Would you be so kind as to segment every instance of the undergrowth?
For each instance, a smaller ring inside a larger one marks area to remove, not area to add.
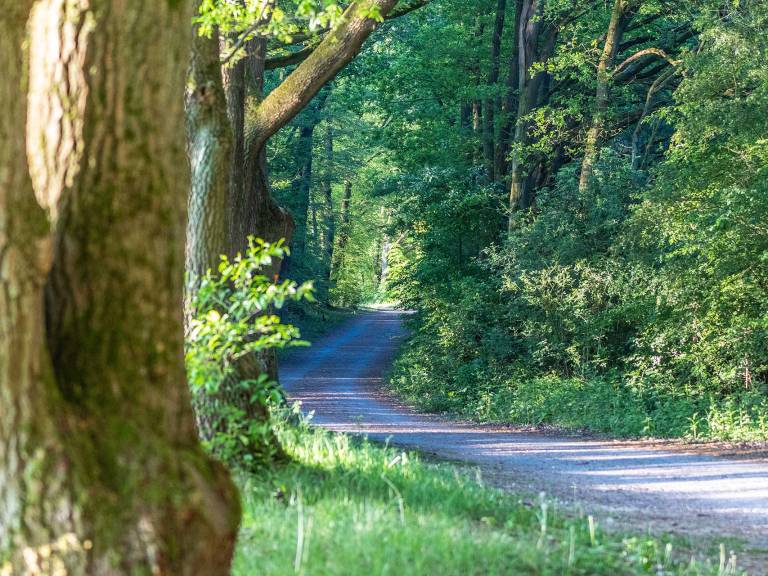
[[[348,575],[352,574],[399,575],[535,574],[540,575],[672,575],[739,574],[733,559],[716,552],[711,562],[693,559],[684,545],[668,538],[645,535],[623,536],[604,532],[595,520],[577,511],[568,511],[544,496],[528,498],[484,486],[481,478],[451,465],[426,463],[416,455],[302,425],[281,423],[279,435],[293,461],[289,465],[240,478],[245,511],[233,573],[237,575]]]
[[[617,377],[563,377],[555,374],[539,376],[509,368],[499,372],[477,365],[454,370],[440,365],[434,356],[427,361],[421,349],[406,345],[390,378],[390,383],[395,392],[422,410],[451,413],[486,423],[509,423],[534,426],[553,425],[573,429],[583,429],[627,438],[648,437],[681,438],[696,441],[764,442],[768,437],[768,398],[762,393],[742,393],[723,398],[713,394],[691,394],[689,390],[663,391],[650,387],[633,386]]]

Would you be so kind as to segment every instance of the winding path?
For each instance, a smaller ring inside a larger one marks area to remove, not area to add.
[[[391,443],[479,466],[486,481],[533,495],[542,490],[566,502],[581,504],[604,523],[641,530],[647,528],[694,536],[731,536],[746,539],[755,555],[748,562],[757,574],[768,574],[768,561],[762,551],[768,548],[768,461],[756,457],[735,459],[702,454],[696,447],[662,446],[652,443],[569,438],[509,428],[478,425],[417,412],[394,399],[384,390],[383,379],[406,332],[402,325],[403,312],[379,311],[359,313],[308,349],[298,350],[286,359],[281,369],[281,380],[292,400],[301,402],[305,412],[314,411],[314,423],[335,431],[365,434],[376,440],[388,439]]]

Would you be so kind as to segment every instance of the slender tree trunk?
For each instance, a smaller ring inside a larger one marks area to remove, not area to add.
[[[542,18],[546,0],[525,0],[523,3],[518,31],[518,107],[514,137],[514,147],[512,153],[509,204],[509,228],[511,232],[514,220],[513,215],[514,210],[529,208],[533,203],[533,198],[526,184],[524,149],[528,142],[529,122],[526,117],[535,108],[541,80],[544,74],[540,71],[531,76],[531,68],[539,59],[539,36],[542,25]]]
[[[293,261],[303,261],[306,257],[306,249],[308,237],[307,225],[310,202],[311,185],[313,176],[313,162],[314,132],[317,123],[313,118],[309,125],[301,127],[296,154],[296,158],[300,165],[295,180],[294,190],[297,207],[294,218],[297,223],[297,232],[294,242],[292,256]]]
[[[612,11],[603,51],[598,65],[595,107],[591,126],[586,137],[584,157],[582,163],[579,182],[579,191],[587,190],[591,180],[604,131],[609,102],[609,95],[612,73],[616,57],[627,22],[627,14],[632,5],[632,0],[615,0]]]
[[[482,108],[482,104],[480,100],[472,100],[472,124],[473,130],[475,134],[481,134],[482,128],[482,117],[483,113]]]
[[[317,201],[310,188],[309,201],[309,216],[311,223],[312,234],[311,237],[311,244],[316,253],[321,247],[321,241],[319,233]],[[310,246],[310,238],[305,239],[305,246]]]
[[[652,84],[647,93],[644,108],[633,132],[631,143],[631,163],[632,169],[637,170],[641,167],[640,140],[640,135],[645,119],[650,112],[655,94],[665,86],[676,74],[677,70],[673,68],[668,71],[660,75]]]
[[[528,154],[526,159],[527,175],[524,186],[525,193],[527,197],[524,207],[529,207],[535,204],[537,191],[543,187],[551,170],[554,166],[553,159],[537,150]],[[539,70],[529,82],[527,101],[529,105],[528,113],[547,105],[549,101],[551,76],[548,72]],[[541,37],[537,49],[537,59],[539,63],[547,61],[554,53],[558,36],[558,26],[549,24],[540,34]],[[531,124],[527,122],[524,146],[532,144],[528,133]]]
[[[519,73],[519,43],[522,9],[525,0],[516,0],[515,11],[514,39],[511,54],[509,59],[506,95],[503,101],[501,111],[502,115],[499,133],[499,140],[495,154],[495,173],[499,179],[508,177],[508,165],[507,158],[510,150],[510,142],[512,138],[517,108]]]
[[[375,287],[378,288],[381,278],[382,270],[381,266],[382,262],[381,260],[382,252],[382,238],[378,235],[374,241],[373,252],[373,273],[372,282]]]
[[[336,229],[332,191],[334,163],[334,136],[332,119],[329,115],[325,143],[325,154],[326,152],[324,179],[323,180],[323,193],[325,222],[324,223],[324,240],[323,244],[324,252],[324,261],[326,269],[326,278],[330,280],[331,272],[331,265],[333,258]]]
[[[294,194],[297,208],[294,217],[297,226],[297,230],[292,257],[293,261],[302,262],[306,257],[306,248],[308,244],[308,229],[307,225],[311,200],[311,191],[313,175],[314,147],[314,136],[315,130],[320,121],[323,108],[329,94],[329,90],[322,90],[313,104],[307,111],[306,123],[300,127],[299,136],[295,153],[298,164],[298,169],[294,186]]]
[[[340,222],[331,270],[331,277],[335,282],[343,265],[344,254],[349,237],[350,231],[350,216],[352,192],[352,182],[348,177],[344,182],[344,187],[340,215]]]
[[[387,281],[389,270],[389,256],[392,246],[392,241],[386,231],[385,231],[382,238],[379,262],[380,262],[378,280],[378,288],[385,287]],[[391,225],[391,211],[382,208],[381,213],[383,219],[388,227]]]
[[[31,20],[29,110],[25,115],[24,71],[21,46],[30,2],[0,0],[0,54],[5,80],[0,88],[0,320],[7,329],[0,330],[0,464],[5,473],[0,476],[0,555],[8,554],[13,573],[132,574],[228,574],[237,528],[238,506],[234,488],[223,468],[203,455],[198,443],[185,380],[182,317],[185,205],[189,176],[183,148],[182,100],[191,2],[38,1]],[[27,124],[29,171],[25,162],[25,118]]]
[[[483,106],[484,113],[483,118],[483,149],[489,178],[493,180],[497,179],[495,158],[496,142],[496,111],[499,101],[497,95],[485,99]],[[490,68],[488,80],[488,87],[495,90],[499,80],[501,44],[504,26],[507,0],[497,0],[496,14],[491,41]]]

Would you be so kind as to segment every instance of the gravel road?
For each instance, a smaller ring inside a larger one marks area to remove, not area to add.
[[[314,423],[335,431],[363,434],[450,460],[458,460],[478,466],[487,482],[533,495],[542,491],[567,503],[581,505],[605,525],[640,530],[651,529],[696,537],[696,541],[718,541],[726,536],[747,540],[747,550],[740,564],[749,565],[753,574],[768,574],[768,486],[768,460],[747,454],[732,458],[709,455],[713,448],[569,437],[512,428],[479,425],[419,413],[397,401],[385,390],[383,378],[406,334],[402,324],[403,313],[394,311],[361,312],[307,349],[297,351],[284,361],[279,374],[291,400],[302,402],[304,412],[314,412]]]

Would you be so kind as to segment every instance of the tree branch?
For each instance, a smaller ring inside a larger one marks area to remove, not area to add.
[[[246,137],[247,149],[253,152],[259,150],[267,140],[290,121],[314,97],[324,84],[336,76],[340,70],[358,54],[364,42],[378,26],[379,22],[366,15],[368,8],[377,8],[382,17],[386,17],[399,0],[356,0],[347,8],[336,27],[328,33],[315,50],[289,75],[287,79],[267,96],[256,111],[253,120],[249,125]]]
[[[317,44],[311,46],[307,46],[295,52],[281,56],[277,56],[266,60],[265,69],[277,69],[301,63],[317,48]],[[393,20],[401,17],[427,5],[432,0],[419,0],[403,6],[399,6],[394,9],[384,17],[385,21]],[[311,32],[301,33],[293,35],[289,44],[284,44],[284,46],[290,46],[298,43],[305,42],[329,31],[328,27]]]
[[[226,65],[245,44],[249,38],[258,28],[266,25],[271,21],[274,11],[276,0],[262,0],[258,18],[255,21],[237,40],[229,53],[224,59],[222,63]]]
[[[402,6],[398,6],[391,11],[386,17],[385,15],[385,20],[392,20],[403,16],[409,13],[425,6],[430,3],[431,0],[416,0],[407,3]]]
[[[384,20],[388,21],[396,19],[425,6],[431,2],[431,0],[417,0],[401,6],[396,6],[391,12],[384,16]],[[305,42],[319,37],[329,32],[330,28],[324,27],[311,31],[301,32],[291,35],[290,41],[278,45],[286,47]]]
[[[647,48],[637,52],[631,56],[627,58],[615,68],[613,74],[616,75],[627,65],[636,60],[645,56],[654,55],[666,60],[671,66],[678,66],[682,61],[672,59],[664,50],[657,48]]]
[[[265,70],[271,70],[285,67],[303,62],[308,56],[314,52],[317,46],[308,46],[300,50],[281,56],[267,59],[265,62]]]

